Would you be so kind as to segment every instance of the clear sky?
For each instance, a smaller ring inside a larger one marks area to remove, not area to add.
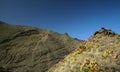
[[[80,39],[86,39],[94,33],[94,32],[102,27],[110,28],[114,31],[118,33],[120,33],[120,0],[0,0],[0,20],[3,21],[13,24],[26,25],[31,26],[48,29],[56,32],[63,33],[67,32],[71,37],[74,37]]]

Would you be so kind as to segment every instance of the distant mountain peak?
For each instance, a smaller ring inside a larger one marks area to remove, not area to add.
[[[7,24],[5,22],[1,21],[0,20],[0,24]]]

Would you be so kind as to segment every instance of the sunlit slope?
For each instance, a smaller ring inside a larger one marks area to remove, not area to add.
[[[57,64],[52,67],[47,71],[50,72],[120,72],[120,35],[119,35],[115,33],[109,29],[101,28],[101,29],[95,32],[93,36],[92,36],[85,42],[81,44],[80,45],[77,49],[68,55]]]

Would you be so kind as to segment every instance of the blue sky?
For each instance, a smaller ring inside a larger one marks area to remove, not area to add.
[[[31,26],[48,29],[56,32],[63,33],[67,32],[70,36],[75,38],[82,39],[86,39],[94,33],[94,32],[102,27],[110,28],[114,31],[118,33],[120,33],[120,1],[118,0],[0,0],[0,20],[3,21],[13,24],[26,25]]]

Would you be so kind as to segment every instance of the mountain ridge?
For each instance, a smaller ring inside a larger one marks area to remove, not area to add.
[[[48,72],[119,72],[120,70],[120,35],[116,33],[109,29],[103,28],[101,28],[101,29],[97,31],[87,40],[83,43],[79,44],[81,45],[71,53],[68,55],[62,60],[60,62],[49,69]]]
[[[79,44],[83,42],[83,40],[79,40],[74,38],[71,38],[67,33],[63,34],[59,34],[59,33],[44,29],[37,28],[28,26],[10,25],[10,24],[4,22],[0,22],[0,57],[0,71],[4,71],[9,70],[9,72],[44,72],[50,68],[51,66],[55,64],[62,58],[66,55],[68,54],[76,48]]]

